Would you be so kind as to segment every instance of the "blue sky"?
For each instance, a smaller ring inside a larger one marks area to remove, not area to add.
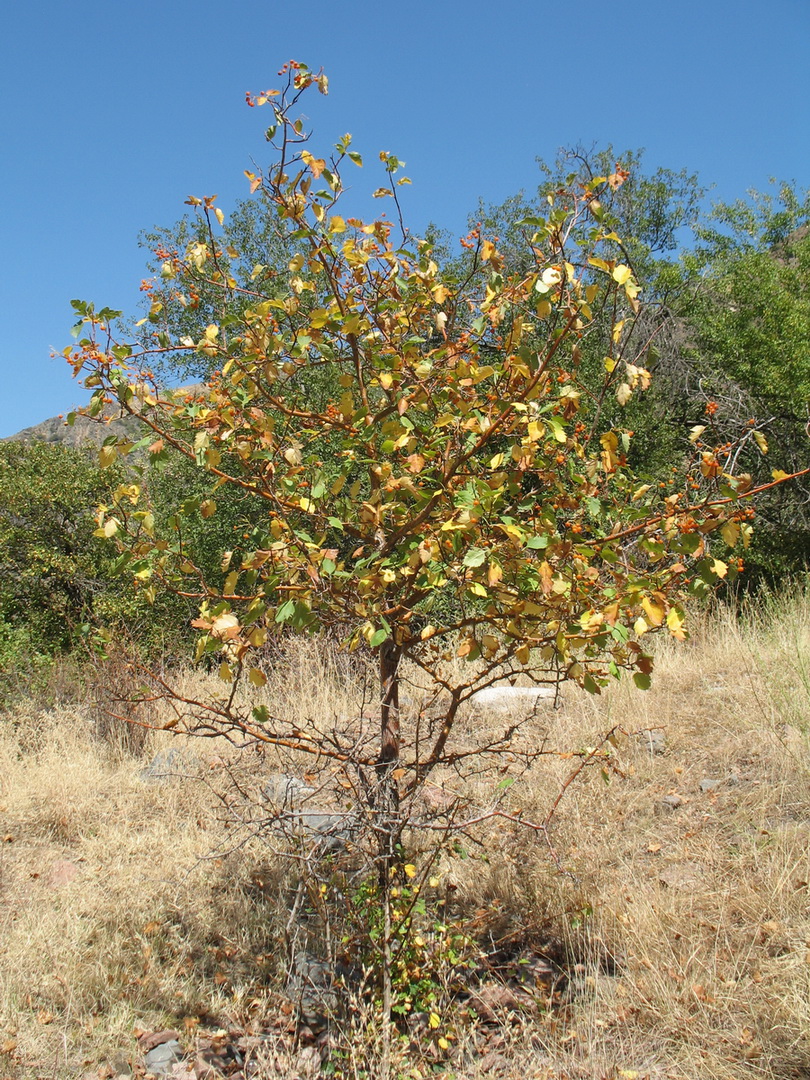
[[[137,244],[138,230],[178,219],[186,196],[218,193],[224,209],[247,192],[243,169],[267,160],[265,112],[246,108],[243,95],[275,85],[280,64],[293,57],[328,72],[331,95],[306,103],[317,143],[325,146],[347,130],[369,163],[381,148],[403,157],[414,186],[404,190],[405,219],[417,230],[430,220],[459,233],[480,197],[494,202],[537,184],[536,160],[574,142],[646,149],[646,165],[696,170],[715,198],[731,200],[777,176],[810,188],[810,0],[678,0],[595,4],[512,0],[418,0],[397,4],[360,0],[230,4],[208,0],[168,0],[150,5],[110,0],[32,0],[4,5],[0,73],[2,91],[0,197],[2,219],[0,438],[69,408],[84,397],[63,362],[49,353],[70,343],[71,298],[78,297],[133,312],[145,259]],[[355,182],[375,187],[379,179],[367,165]]]

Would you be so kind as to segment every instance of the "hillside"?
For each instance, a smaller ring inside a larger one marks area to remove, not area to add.
[[[113,420],[104,424],[83,416],[77,416],[73,426],[68,425],[63,416],[55,416],[20,431],[0,441],[16,441],[25,443],[42,442],[73,447],[92,445],[100,446],[109,435],[113,434],[138,438],[142,435],[141,426],[135,418],[129,417]]]

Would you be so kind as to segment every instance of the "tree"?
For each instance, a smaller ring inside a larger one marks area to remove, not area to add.
[[[731,440],[739,445],[738,466],[762,483],[768,476],[799,471],[807,462],[810,379],[810,194],[783,183],[774,196],[752,192],[747,200],[718,205],[697,231],[698,247],[685,261],[685,276],[695,283],[681,312],[688,328],[681,350],[690,372],[688,392],[704,416],[697,422],[710,428],[713,441]],[[757,503],[762,524],[749,560],[759,574],[772,579],[807,565],[810,558],[810,520],[807,513],[810,490],[806,482],[775,488]]]
[[[115,582],[120,593],[121,582],[110,575],[111,552],[94,537],[96,506],[110,493],[115,478],[101,474],[91,453],[46,443],[6,442],[0,446],[0,620],[10,628],[25,628],[36,651],[51,653],[68,649],[80,640],[83,627],[90,623],[99,607],[109,617],[113,606],[110,602],[111,582]]]
[[[203,733],[221,732],[334,762],[357,778],[352,790],[366,801],[383,906],[384,1008],[391,1014],[391,893],[414,797],[436,766],[482,760],[518,745],[520,720],[507,724],[501,738],[474,745],[453,741],[460,707],[478,690],[515,673],[557,687],[568,679],[595,693],[626,670],[642,690],[650,681],[653,659],[645,643],[656,630],[685,637],[684,599],[735,572],[736,564],[718,553],[749,542],[748,488],[733,474],[733,447],[702,449],[664,485],[639,483],[628,463],[632,436],[605,417],[644,392],[650,377],[631,331],[640,310],[636,280],[613,229],[604,227],[598,202],[627,180],[619,170],[553,193],[543,209],[518,223],[527,248],[517,270],[509,270],[494,241],[475,229],[462,242],[469,257],[457,273],[440,270],[429,244],[407,233],[399,209],[402,163],[391,153],[380,154],[386,182],[373,193],[394,208],[397,225],[384,216],[370,223],[338,213],[345,169],[363,165],[346,135],[329,158],[315,155],[293,108],[310,86],[326,91],[326,78],[291,63],[284,88],[249,100],[273,111],[268,136],[277,153],[271,167],[248,177],[293,253],[271,289],[241,287],[224,272],[213,198],[193,199],[210,238],[193,263],[177,258],[165,272],[180,292],[201,273],[220,299],[221,317],[192,340],[167,339],[165,330],[139,346],[117,340],[111,317],[85,306],[83,339],[65,355],[94,391],[91,414],[113,400],[151,427],[153,456],[172,447],[203,470],[211,489],[204,499],[189,499],[160,530],[138,484],[120,493],[100,516],[99,531],[118,542],[121,568],[155,596],[167,589],[199,601],[197,658],[217,657],[226,691],[213,703],[177,698],[172,727]],[[375,748],[359,730],[282,722],[261,699],[261,649],[276,631],[337,632],[348,649],[373,652],[379,670],[379,729]],[[218,491],[234,489],[253,505],[251,528],[224,553],[215,574],[201,566],[185,537],[186,522],[216,519]],[[151,374],[153,358],[168,352],[216,360],[217,370],[198,393],[162,390]],[[442,698],[440,713],[401,721],[399,686],[406,661],[430,678]],[[600,380],[582,379],[582,358],[590,336],[601,339]],[[113,440],[101,452],[108,463],[132,449]],[[462,674],[447,665],[453,655],[468,662]]]

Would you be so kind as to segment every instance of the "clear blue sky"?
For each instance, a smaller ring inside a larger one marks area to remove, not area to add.
[[[376,0],[240,3],[182,0],[140,5],[128,0],[31,0],[3,5],[0,209],[2,220],[0,437],[68,409],[83,397],[63,362],[49,355],[70,342],[71,297],[134,311],[145,259],[136,242],[140,228],[175,222],[188,195],[218,194],[225,209],[247,192],[243,169],[268,159],[262,135],[266,112],[246,108],[243,94],[272,87],[280,64],[292,57],[325,69],[331,80],[330,97],[307,103],[318,141],[350,131],[368,163],[380,148],[405,158],[413,186],[404,190],[405,217],[416,230],[430,220],[459,233],[480,197],[493,202],[537,183],[535,159],[577,142],[647,150],[646,165],[696,170],[716,198],[733,199],[777,176],[810,188],[810,0],[628,0],[590,4],[542,0],[413,0],[398,4]],[[355,179],[376,187],[377,177],[368,166]]]

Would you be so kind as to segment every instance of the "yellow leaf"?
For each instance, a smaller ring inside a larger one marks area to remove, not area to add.
[[[712,570],[718,577],[723,578],[726,576],[728,569],[728,565],[720,559],[714,559],[712,565]]]
[[[224,214],[221,208],[217,207],[213,209],[220,226],[222,226],[224,222]]]
[[[760,451],[763,455],[768,453],[768,445],[765,436],[759,431],[753,431],[753,437]]]
[[[604,357],[604,366],[607,373],[609,374],[613,372],[616,366],[616,361],[611,357]]]
[[[666,624],[673,636],[678,640],[686,640],[686,635],[683,626],[685,619],[684,613],[678,608],[673,606],[667,614]]]
[[[329,231],[333,233],[342,233],[346,231],[346,224],[344,218],[338,215],[334,215],[330,217],[329,226]]]
[[[220,680],[227,682],[231,682],[233,678],[233,673],[231,667],[227,662],[223,662],[220,666],[218,672]]]
[[[403,868],[405,875],[410,879],[415,877],[417,872],[415,865],[411,864],[406,864]]]
[[[505,460],[505,454],[501,452],[502,453],[495,454],[490,460],[489,465],[491,469],[496,469],[500,468],[503,464]]]
[[[632,396],[632,387],[627,383],[621,383],[616,391],[616,398],[620,405],[624,406],[629,401]]]
[[[661,603],[645,596],[641,603],[644,610],[647,615],[649,623],[654,626],[660,626],[663,622],[665,614],[665,609]]]
[[[778,469],[774,469],[771,474],[774,481],[779,481],[784,480],[788,478],[790,474]]]
[[[736,546],[738,540],[741,532],[739,523],[735,521],[729,521],[720,528],[721,535],[728,546],[732,548]]]
[[[259,669],[254,667],[249,670],[249,680],[255,687],[263,687],[267,681],[265,674]]]
[[[118,455],[118,451],[116,445],[111,445],[107,446],[103,446],[99,451],[99,464],[102,469],[106,468],[113,464]]]
[[[485,240],[482,245],[481,250],[481,259],[485,262],[490,260],[495,252],[495,246],[490,240]]]
[[[640,637],[649,630],[649,626],[643,617],[639,617],[635,622],[633,628],[636,635]]]
[[[441,1023],[441,1019],[439,1015],[435,1012],[431,1012],[429,1016],[429,1024],[430,1028],[435,1030],[439,1027]]]
[[[620,285],[626,284],[632,276],[632,272],[630,268],[623,264],[619,264],[612,270],[612,278]]]

